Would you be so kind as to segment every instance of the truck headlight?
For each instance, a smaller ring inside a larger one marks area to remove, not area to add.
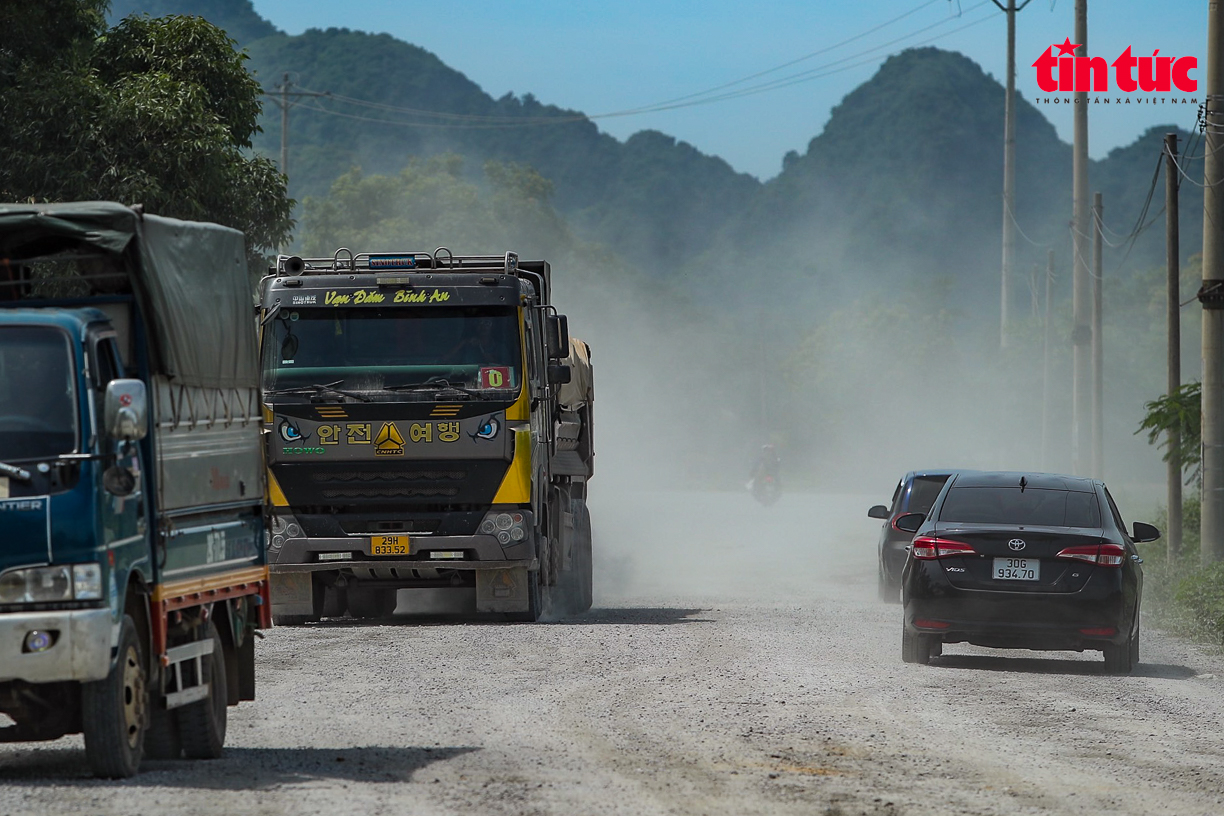
[[[76,600],[97,600],[102,598],[102,582],[100,565],[96,563],[74,565],[72,569],[73,579],[73,593]]]
[[[512,542],[518,542],[524,540],[527,536],[527,516],[522,512],[492,511],[485,516],[479,527],[479,532],[488,535],[494,535],[502,546],[507,546]]]
[[[0,604],[49,603],[73,600],[101,600],[101,569],[98,563],[83,564],[21,569],[8,571],[0,575]]]

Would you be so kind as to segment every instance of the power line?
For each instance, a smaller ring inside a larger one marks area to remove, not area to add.
[[[427,123],[389,120],[336,111],[317,104],[302,104],[302,108],[352,120],[408,127],[423,127],[439,129],[500,129],[571,123],[657,112],[714,103],[779,89],[825,77],[873,62],[879,57],[874,55],[842,66],[846,61],[872,54],[948,22],[948,18],[885,43],[817,67],[764,83],[715,96],[668,104],[663,103],[601,114],[535,117],[458,114],[403,107],[357,99],[334,93],[317,92],[321,96],[348,104],[395,113],[453,120],[449,122]],[[909,46],[915,47],[927,44],[983,23],[995,17],[994,13]],[[991,0],[984,0],[965,10],[966,14],[988,4]]]

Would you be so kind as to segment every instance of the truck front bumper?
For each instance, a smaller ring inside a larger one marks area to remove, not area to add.
[[[0,613],[0,681],[21,680],[32,683],[67,681],[97,681],[105,678],[110,672],[114,626],[109,608],[82,610]],[[51,646],[40,652],[29,652],[24,649],[26,637],[32,631],[48,632],[55,639]]]

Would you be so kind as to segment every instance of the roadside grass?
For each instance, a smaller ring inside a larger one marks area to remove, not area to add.
[[[1224,646],[1224,562],[1203,567],[1200,563],[1200,543],[1199,534],[1200,504],[1196,497],[1183,502],[1183,539],[1180,555],[1173,560],[1168,557],[1166,540],[1161,539],[1138,546],[1144,561],[1144,608],[1159,626],[1174,633],[1218,646]],[[1160,508],[1155,522],[1158,529],[1167,530],[1167,508]]]

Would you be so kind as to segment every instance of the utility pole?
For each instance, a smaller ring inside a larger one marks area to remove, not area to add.
[[[1180,274],[1179,223],[1179,171],[1176,163],[1177,147],[1177,133],[1170,133],[1165,135],[1166,211],[1167,315],[1167,394],[1172,395],[1180,388],[1180,295],[1179,278]],[[1182,461],[1180,455],[1181,429],[1178,423],[1167,431],[1168,460],[1167,467],[1167,491],[1168,517],[1166,534],[1168,562],[1174,562],[1180,555],[1183,534],[1182,501]]]
[[[280,170],[283,175],[288,178],[289,102],[290,77],[289,72],[284,72],[281,87],[281,99],[280,104],[282,116],[281,121],[281,147]]]
[[[1092,359],[1092,474],[1097,479],[1104,478],[1103,467],[1103,302],[1102,256],[1103,248],[1102,193],[1095,192],[1093,206],[1093,262],[1092,285],[1093,294],[1091,355]]]
[[[1050,372],[1050,336],[1051,314],[1051,296],[1054,262],[1054,250],[1048,250],[1045,287],[1043,350],[1042,405],[1042,441],[1041,456],[1042,470],[1049,470],[1050,430],[1051,411],[1049,390]]]
[[[1015,15],[1032,0],[1024,0],[1018,7],[1015,0],[1007,0],[1006,6],[999,0],[992,1],[1007,14],[1008,23],[1007,46],[1007,69],[1005,103],[1003,205],[1003,216],[1001,294],[1001,347],[1006,348],[1008,344],[1010,297],[1009,290],[1015,255],[1014,190],[1015,175],[1014,162],[1015,126]]]
[[[1077,475],[1087,475],[1093,465],[1089,452],[1091,441],[1091,343],[1092,339],[1088,240],[1089,236],[1087,91],[1074,93],[1073,204],[1073,260],[1072,273],[1073,295],[1073,373],[1072,436],[1073,471]],[[1087,57],[1087,0],[1076,0],[1075,23],[1076,57]]]
[[[1224,21],[1219,0],[1210,0],[1208,16],[1205,123],[1202,287],[1198,296],[1203,308],[1202,333],[1203,374],[1202,379],[1202,474],[1201,561],[1205,565],[1224,559],[1224,231],[1224,97],[1224,64],[1221,60],[1221,41],[1224,37]]]
[[[297,99],[305,97],[325,97],[330,96],[330,92],[291,91],[291,81],[289,72],[283,72],[282,81],[277,92],[262,91],[262,93],[281,109],[281,138],[279,170],[286,178],[286,186],[288,186],[289,166],[288,160],[289,138],[289,110]],[[286,248],[279,247],[278,253]]]

